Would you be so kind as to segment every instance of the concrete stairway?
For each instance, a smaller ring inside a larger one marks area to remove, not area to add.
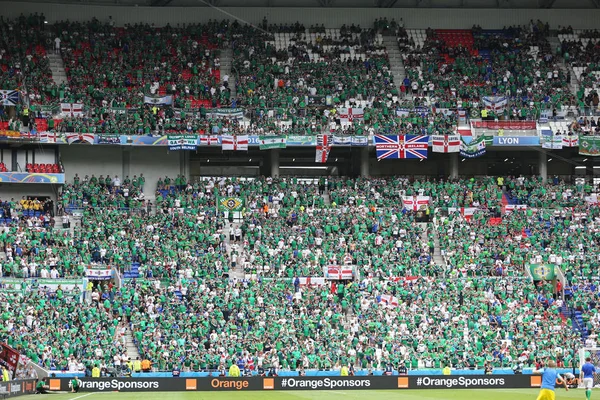
[[[389,59],[391,71],[393,78],[395,86],[399,89],[403,80],[406,76],[406,72],[401,53],[397,43],[397,40],[395,36],[383,36],[383,42],[386,48]]]
[[[128,357],[133,361],[134,360],[138,357],[140,357],[140,355],[137,347],[134,343],[134,340],[133,335],[131,330],[128,326],[125,333],[123,337],[123,341],[127,352]]]
[[[52,54],[48,54],[49,61],[53,79],[56,85],[68,84],[67,76],[62,58],[60,54],[50,53]]]
[[[570,73],[570,80],[568,83],[569,89],[572,94],[575,95],[579,89],[579,84],[577,80],[576,76],[573,70],[570,66],[566,64],[563,57],[557,54],[557,50],[560,45],[560,42],[557,36],[548,37],[548,41],[552,52],[557,60],[557,64],[561,72],[566,76]]]
[[[231,47],[228,47],[220,52],[220,64],[221,62],[220,70],[221,82],[225,76],[229,76],[228,83],[229,87],[231,91],[231,99],[235,99],[237,97],[235,77],[233,73],[233,51]]]

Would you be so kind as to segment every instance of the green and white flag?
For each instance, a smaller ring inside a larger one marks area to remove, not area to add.
[[[600,156],[600,136],[593,136],[579,135],[579,154],[589,156]]]
[[[198,141],[198,137],[195,135],[168,135],[168,145],[170,151],[185,150],[195,150],[197,146]]]
[[[271,135],[269,136],[260,136],[259,141],[260,149],[262,150],[278,148],[287,148],[287,136],[277,136]]]
[[[528,264],[528,268],[530,269],[531,274],[534,281],[547,280],[547,281],[552,280],[556,277],[555,270],[555,266],[551,264],[548,265],[544,264]]]
[[[242,211],[244,206],[244,202],[242,198],[236,197],[223,197],[218,199],[218,211]]]
[[[460,155],[465,158],[476,158],[481,156],[486,153],[486,142],[483,136],[478,137],[480,138],[475,139],[467,144],[461,137],[460,151]]]

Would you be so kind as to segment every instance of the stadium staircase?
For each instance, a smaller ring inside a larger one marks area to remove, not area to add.
[[[383,44],[385,45],[389,60],[392,74],[395,86],[399,89],[402,83],[406,76],[406,72],[401,53],[395,36],[383,36]]]
[[[63,60],[60,54],[49,53],[48,56],[50,67],[52,74],[53,81],[58,85],[64,84],[68,84],[68,82]]]
[[[231,227],[226,227],[223,233],[225,236],[225,242],[228,255],[232,253],[232,248],[235,244],[230,241],[230,230],[234,230],[241,226],[241,223],[237,222],[232,222]],[[243,279],[245,278],[245,274],[244,267],[240,262],[236,267],[230,270],[230,278]],[[243,247],[243,244],[239,245]],[[242,251],[238,251],[239,254]]]
[[[563,57],[557,54],[557,50],[560,45],[560,42],[557,36],[548,37],[548,42],[550,46],[551,51],[557,59],[557,63],[562,73],[566,75],[570,75],[570,81],[568,82],[569,88],[572,94],[576,95],[579,88],[577,78],[572,68],[566,64]]]
[[[232,72],[233,68],[233,49],[229,46],[220,52],[220,74],[221,78],[228,74],[229,78],[228,82],[231,92],[231,99],[235,99],[237,97],[235,77]]]
[[[132,361],[134,360],[138,357],[140,357],[139,351],[134,338],[131,330],[130,327],[127,327],[123,340],[126,349],[127,355]]]

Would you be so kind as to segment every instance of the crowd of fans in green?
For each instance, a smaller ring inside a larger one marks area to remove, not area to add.
[[[87,265],[108,264],[122,272],[139,262],[140,279],[127,280],[122,288],[103,285],[86,288],[84,302],[72,301],[81,294],[35,287],[4,291],[3,333],[28,357],[57,369],[76,369],[88,362],[114,363],[127,357],[121,336],[123,324],[130,323],[141,354],[159,369],[169,369],[178,363],[193,370],[226,367],[242,358],[264,368],[335,368],[349,363],[361,368],[405,364],[410,368],[452,366],[456,368],[481,367],[488,362],[495,367],[529,366],[541,357],[552,357],[568,366],[581,339],[580,331],[571,329],[572,320],[561,313],[563,304],[583,312],[586,332],[593,332],[599,325],[595,306],[598,289],[597,207],[584,198],[592,193],[592,187],[523,177],[470,179],[451,182],[397,178],[368,180],[331,178],[305,184],[293,178],[241,180],[224,178],[191,183],[180,177],[160,179],[154,206],[146,208],[131,200],[119,203],[127,186],[133,193],[144,185],[143,176],[130,179],[83,177],[64,187],[61,197],[64,212],[70,207],[82,209],[81,223],[70,228],[29,226],[26,218],[18,218],[0,231],[0,241],[7,258],[1,265],[4,276],[82,277]],[[569,292],[566,302],[554,295],[553,285],[536,285],[525,275],[528,263],[559,264],[567,279]],[[302,286],[296,277],[322,277],[324,265],[356,264],[357,280]],[[432,197],[427,212],[432,224],[418,223],[415,213],[403,209],[398,198],[415,195]],[[218,198],[240,197],[245,205],[238,221],[218,210]],[[526,209],[506,213],[503,196],[516,197]],[[470,220],[462,216],[461,208],[478,208]],[[437,246],[441,251],[442,259],[433,257]]]

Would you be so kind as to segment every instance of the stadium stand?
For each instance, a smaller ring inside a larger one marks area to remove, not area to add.
[[[96,364],[123,375],[135,351],[157,371],[169,371],[181,364],[185,371],[221,370],[235,364],[256,374],[259,368],[292,371],[303,369],[338,370],[345,364],[364,370],[404,365],[411,369],[466,369],[535,367],[543,359],[555,359],[562,368],[577,364],[576,348],[596,345],[598,280],[598,209],[594,183],[552,178],[474,174],[456,179],[416,176],[314,178],[309,182],[296,177],[210,178],[195,181],[182,166],[178,175],[163,175],[145,191],[146,177],[124,163],[118,176],[95,164],[92,175],[74,171],[71,180],[55,188],[56,214],[52,198],[31,195],[16,201],[0,192],[0,274],[14,283],[0,283],[0,300],[5,306],[0,336],[32,361],[51,371],[89,372]],[[539,22],[502,29],[406,29],[402,21],[379,19],[369,28],[347,24],[335,29],[315,25],[262,23],[260,29],[228,21],[161,27],[139,24],[116,27],[108,21],[60,22],[47,28],[40,16],[0,21],[2,40],[19,44],[1,52],[2,87],[24,90],[32,118],[4,118],[2,130],[34,132],[160,136],[184,132],[193,134],[354,135],[378,134],[451,135],[479,116],[487,97],[506,97],[506,108],[491,111],[491,120],[542,120],[556,134],[596,135],[598,118],[585,113],[597,107],[597,32],[564,29],[559,32],[560,49],[551,49],[549,25]],[[119,278],[68,288],[43,286],[44,279],[82,280],[93,269],[106,269]],[[56,36],[68,82],[54,83],[46,55]],[[398,46],[407,76],[396,82],[384,36]],[[65,174],[62,163],[25,163],[27,174]],[[534,280],[532,265],[553,265],[564,277]],[[244,107],[244,117],[215,116],[209,109]],[[231,78],[223,73],[219,60],[229,47],[233,53]],[[342,279],[328,280],[329,266],[353,271]],[[235,198],[237,212],[223,212],[220,201]],[[564,60],[581,86],[573,95],[569,70],[561,67]],[[118,156],[131,160],[137,154],[119,150]],[[10,172],[7,163],[1,162],[0,173]],[[133,338],[133,350],[127,347],[128,334]]]

